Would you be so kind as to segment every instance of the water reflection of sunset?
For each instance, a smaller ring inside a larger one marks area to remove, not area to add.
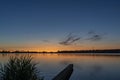
[[[120,62],[120,57],[118,56],[88,56],[77,54],[52,54],[54,53],[50,54],[45,54],[46,53],[42,54],[6,54],[4,55],[0,54],[0,63],[3,62],[1,63],[6,63],[7,61],[10,57],[11,56],[17,56],[17,57],[30,55],[32,56],[35,63],[38,63],[38,68],[39,68],[43,75],[45,75],[46,79],[47,80],[49,80],[59,72],[59,70],[63,69],[63,68],[69,64],[73,63],[74,65],[74,72],[71,78],[71,80],[76,80],[80,78],[87,78],[84,76],[88,76],[88,74],[92,75],[93,77],[93,71],[94,73],[95,74],[100,76],[104,76],[105,75],[108,80],[109,77],[108,76],[115,74],[119,74],[120,72],[119,73],[120,68],[119,70],[120,65],[119,60]],[[112,76],[109,78],[115,79],[116,77],[120,79],[119,76],[115,75],[117,76]],[[98,73],[102,73],[100,74]],[[97,77],[99,78],[101,77]]]

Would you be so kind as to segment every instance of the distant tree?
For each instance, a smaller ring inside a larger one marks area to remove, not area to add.
[[[38,77],[37,73],[38,75],[38,71],[36,67],[36,64],[32,62],[32,60],[31,56],[26,56],[28,57],[24,56],[20,56],[22,57],[17,58],[19,57],[12,57],[7,61],[9,62],[3,65],[1,65],[0,70],[0,80],[44,80],[42,79],[39,77]]]

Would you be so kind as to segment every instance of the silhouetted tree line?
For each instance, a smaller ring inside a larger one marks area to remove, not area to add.
[[[4,51],[0,51],[0,53],[47,53],[45,51],[41,52],[33,51],[8,51],[2,50]]]
[[[65,50],[67,51],[63,50],[65,51],[58,51],[58,53],[120,53],[120,49],[106,49],[104,50],[81,50],[69,51]]]
[[[76,50],[70,51],[72,50],[66,50],[54,52],[50,52],[44,51],[40,52],[34,51],[4,51],[6,50],[0,51],[0,53],[120,53],[120,49],[104,49],[102,50]]]

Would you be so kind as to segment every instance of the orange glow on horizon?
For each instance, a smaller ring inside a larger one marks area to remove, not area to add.
[[[49,44],[34,45],[29,45],[21,47],[12,47],[12,46],[1,48],[0,51],[2,50],[13,51],[31,51],[44,52],[42,51],[51,52],[55,52],[63,50],[86,50],[101,49],[119,49],[120,46],[118,45],[108,44],[104,45],[106,44],[102,45],[104,44],[95,44],[93,45],[89,43],[87,43],[83,45],[82,46],[78,44],[79,45],[70,45],[66,46],[53,43],[49,43]]]

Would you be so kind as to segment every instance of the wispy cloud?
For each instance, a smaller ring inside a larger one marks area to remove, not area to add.
[[[89,31],[89,33],[88,31],[86,36],[82,36],[81,34],[82,38],[79,36],[73,35],[75,34],[70,33],[65,37],[66,38],[58,43],[61,45],[65,45],[66,46],[74,44],[79,41],[87,41],[85,40],[91,41],[95,41],[93,42],[98,41],[102,41],[100,40],[104,39],[104,35],[106,34],[102,33],[103,34],[93,31]],[[79,35],[78,33],[77,35]]]
[[[102,36],[98,34],[96,34],[87,39],[93,41],[97,41],[102,40]]]
[[[42,40],[43,42],[47,43],[51,42],[48,40]]]
[[[89,31],[88,34],[89,38],[86,39],[89,40],[94,41],[98,41],[102,40],[104,35],[96,33],[95,31]]]
[[[69,33],[66,37],[66,39],[60,42],[59,43],[59,44],[64,45],[70,45],[80,40],[81,38],[77,36],[72,34],[73,33]]]

